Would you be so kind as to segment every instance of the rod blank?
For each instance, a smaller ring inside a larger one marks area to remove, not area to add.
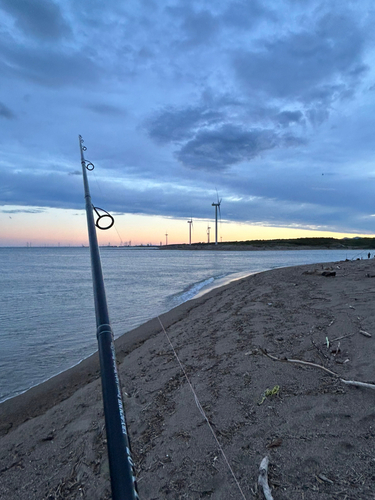
[[[84,154],[86,148],[83,144],[83,138],[79,136],[84,191],[91,263],[97,331],[97,335],[101,377],[109,463],[110,471],[112,495],[113,500],[138,500],[136,483],[131,456],[121,390],[116,363],[116,359],[113,333],[110,323],[98,242],[93,213],[93,209],[86,170],[88,165],[90,171],[94,168],[93,163],[85,161]]]

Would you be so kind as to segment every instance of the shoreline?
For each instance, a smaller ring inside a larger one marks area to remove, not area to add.
[[[67,399],[79,389],[93,381],[100,379],[100,370],[98,352],[97,351],[70,368],[23,392],[0,403],[0,437],[12,429],[13,430],[27,420],[38,416],[47,410]],[[125,357],[144,342],[160,331],[160,325],[158,317],[154,317],[134,329],[119,336],[115,341],[117,363],[122,363]],[[192,309],[198,307],[218,291],[226,288],[247,277],[235,278],[224,285],[219,285],[203,293],[199,292],[196,297],[192,298],[168,311],[159,315],[163,325],[167,328],[181,319]]]
[[[38,391],[37,388],[51,381],[54,381],[53,387],[59,391],[60,380],[66,373],[69,377],[70,372],[75,370],[76,367],[82,367],[77,371],[82,375],[77,375],[79,380],[86,370],[95,371],[93,377],[86,380],[90,380],[99,377],[98,351],[96,351],[69,368],[66,369],[29,388],[24,390],[18,394],[9,397],[0,402],[0,409],[3,404],[10,400],[14,400],[22,396],[30,391],[33,391],[33,396],[38,397],[42,391]],[[213,291],[245,278],[251,275],[260,272],[266,272],[270,269],[265,270],[245,273],[232,273],[224,277],[217,280],[214,279],[213,283],[206,285],[197,292],[195,296],[186,300],[182,303],[159,315],[160,317],[182,306],[188,302],[196,300]],[[152,322],[158,318],[153,317],[131,330],[122,334],[115,339],[115,347],[121,338],[137,330],[143,330],[143,328],[148,328],[148,323]],[[0,437],[1,435],[2,416],[0,411]],[[75,377],[74,372],[71,376]],[[117,355],[117,346],[116,353]]]
[[[98,351],[95,352],[72,367],[32,387],[17,395],[0,402],[0,437],[5,434],[11,429],[15,429],[26,420],[36,417],[72,395],[75,391],[91,382],[100,378],[100,371]],[[207,291],[199,291],[196,296],[188,300],[166,312],[158,315],[166,329],[182,318],[191,310],[203,304],[212,296],[250,277],[258,274],[269,273],[281,269],[289,269],[303,267],[313,267],[329,265],[333,263],[318,263],[287,267],[283,267],[250,273],[245,276],[234,278],[222,285],[218,285]],[[115,339],[115,345],[117,364],[122,363],[125,357],[144,342],[160,331],[160,325],[158,317],[154,317],[130,331],[126,332]],[[8,426],[10,420],[12,425]]]
[[[65,373],[69,375],[72,370],[74,373],[75,367],[82,367],[79,371],[81,374],[93,366],[95,373],[94,378],[99,376],[99,368],[97,355],[98,351],[96,351],[84,358],[74,365],[58,373],[35,385],[30,387],[15,395],[10,396],[0,402],[0,406],[10,400],[14,400],[31,391],[38,397],[41,391],[38,391],[37,388],[51,381],[56,381],[53,385],[59,391],[59,380],[63,378]],[[171,309],[160,314],[160,316],[168,313],[188,302],[204,296],[206,294],[212,291],[244,278],[254,273],[250,272],[248,273],[232,273],[224,277],[217,280],[213,279],[213,283],[206,285],[201,289],[198,290],[194,296],[177,305]],[[128,335],[137,330],[147,328],[146,325],[156,319],[158,317],[152,317],[136,327],[122,334],[114,340],[116,346],[122,337]],[[0,411],[0,436],[1,434],[1,413]],[[181,295],[184,293],[182,290]],[[95,331],[93,333],[95,336]]]
[[[206,251],[297,251],[301,250],[310,251],[329,250],[336,251],[340,250],[345,251],[358,251],[358,253],[363,253],[372,252],[374,255],[374,250],[373,246],[369,247],[358,247],[354,245],[345,245],[341,244],[331,245],[311,245],[285,244],[275,244],[271,245],[263,244],[249,244],[233,243],[233,244],[225,242],[216,244],[212,243],[192,243],[191,245],[187,244],[174,244],[164,245],[156,247],[159,250],[199,251],[197,250]]]
[[[346,379],[374,383],[373,358],[375,351],[375,317],[372,312],[375,291],[375,261],[368,259],[278,268],[254,274],[230,283],[180,305],[160,317],[247,498],[251,498],[260,463],[266,454],[270,457],[269,483],[277,500],[330,500],[341,490],[348,498],[371,499],[373,484],[373,441],[375,434],[373,419],[374,391],[345,386],[336,378],[321,370],[271,360],[262,354],[262,348],[278,358],[300,359],[322,365]],[[198,408],[158,321],[154,318],[116,340],[116,350],[128,425],[141,500],[156,498],[239,498],[234,483]],[[71,498],[110,499],[110,491],[100,384],[97,361],[93,356],[73,368],[22,394],[0,404],[0,468],[2,475],[0,496],[9,499]],[[262,398],[266,390],[277,387],[277,394]],[[371,338],[360,334],[361,330],[370,332]]]

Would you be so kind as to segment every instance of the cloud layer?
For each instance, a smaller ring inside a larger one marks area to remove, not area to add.
[[[263,2],[238,0],[163,1],[93,2],[78,4],[72,0],[0,0],[0,14],[3,28],[0,34],[0,120],[3,132],[0,138],[1,204],[30,207],[82,207],[82,179],[72,173],[79,172],[78,134],[82,134],[88,147],[87,157],[96,164],[95,174],[107,195],[110,209],[123,213],[141,213],[177,217],[212,218],[212,203],[216,198],[216,188],[223,199],[222,216],[226,220],[348,232],[373,232],[372,202],[374,105],[375,101],[373,11],[371,2],[310,1],[302,3],[284,0],[266,8]],[[96,192],[99,207],[103,197],[100,191]]]

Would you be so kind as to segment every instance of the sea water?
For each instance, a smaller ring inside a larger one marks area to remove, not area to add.
[[[0,248],[0,401],[17,395],[78,363],[97,349],[95,316],[89,252],[88,248]],[[115,337],[122,335],[154,317],[217,286],[250,274],[280,267],[357,258],[367,258],[367,252],[339,250],[255,251],[193,251],[161,250],[150,248],[121,248],[110,247],[100,249],[110,317]]]

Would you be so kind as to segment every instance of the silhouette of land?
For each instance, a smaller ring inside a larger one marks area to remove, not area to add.
[[[239,241],[221,242],[216,245],[213,243],[203,243],[203,242],[188,244],[172,244],[160,246],[160,250],[191,250],[240,251],[263,250],[275,250],[316,249],[350,249],[369,250],[375,248],[375,238],[371,237],[364,237],[344,238],[340,239],[334,238],[316,237],[312,238],[280,239],[266,240],[255,240]]]

